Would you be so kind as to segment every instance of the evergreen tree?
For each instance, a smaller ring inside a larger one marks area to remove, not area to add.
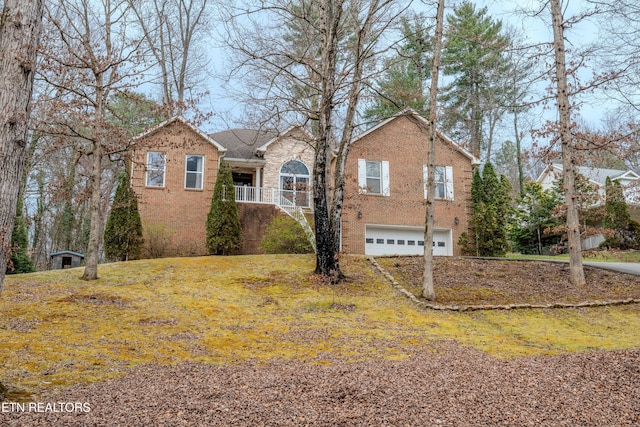
[[[515,250],[525,254],[543,254],[543,248],[560,244],[561,234],[549,232],[551,230],[562,225],[563,221],[555,217],[553,212],[556,206],[560,204],[562,197],[557,191],[544,191],[539,183],[530,181],[525,183],[522,196],[518,198],[516,208],[509,229],[509,235]]]
[[[412,108],[423,115],[427,115],[428,106],[426,105],[424,85],[425,80],[429,78],[432,49],[432,38],[429,34],[430,28],[425,25],[426,18],[423,14],[402,17],[400,21],[403,42],[396,55],[385,61],[385,70],[381,77],[374,85],[374,105],[365,111],[365,118],[380,121],[392,116],[397,112],[407,107]]]
[[[503,174],[499,179],[491,163],[486,163],[481,174],[478,168],[474,172],[471,191],[472,205],[472,219],[471,224],[473,232],[465,252],[473,252],[474,248],[476,256],[501,256],[506,253],[508,246],[507,234],[508,228],[508,221],[511,214],[510,197],[510,183]]]
[[[632,231],[630,215],[625,199],[622,187],[618,181],[614,182],[607,176],[605,184],[606,197],[605,206],[605,212],[603,220],[603,224],[604,228],[611,230],[613,234],[606,239],[601,245],[603,246],[627,249],[634,245],[629,243],[631,231]]]
[[[502,23],[491,19],[487,14],[487,7],[477,10],[470,1],[465,1],[453,9],[453,14],[447,17],[449,31],[446,32],[443,54],[444,74],[453,78],[452,82],[444,88],[442,98],[446,113],[442,126],[446,133],[455,138],[462,140],[470,140],[470,150],[476,157],[480,157],[480,152],[485,143],[483,135],[483,125],[491,113],[494,119],[506,111],[505,103],[502,99],[510,88],[504,84],[507,72],[510,68],[509,63],[503,53],[510,42],[509,38],[502,34]]]
[[[207,218],[206,228],[207,232],[206,239],[206,243],[209,254],[224,255],[228,255],[239,249],[241,238],[241,226],[235,199],[235,193],[231,169],[227,163],[222,162],[217,176],[211,204],[211,208]]]
[[[133,191],[129,185],[129,178],[126,173],[122,173],[116,191],[109,216],[106,225],[104,235],[104,248],[107,259],[115,261],[124,261],[139,258],[143,241],[143,233],[142,226],[137,204],[137,200]]]
[[[11,242],[12,253],[10,261],[13,268],[7,269],[7,274],[29,273],[35,271],[32,261],[28,253],[28,235],[26,223],[23,217],[23,200],[21,195],[18,200],[17,213],[12,235]]]

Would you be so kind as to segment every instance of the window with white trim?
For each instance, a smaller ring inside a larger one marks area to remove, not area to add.
[[[454,200],[453,173],[453,168],[450,166],[435,166],[435,199]],[[424,164],[423,171],[424,199],[427,199],[428,181],[428,167]]]
[[[204,157],[200,155],[187,155],[185,163],[185,189],[195,189],[199,190],[203,189],[203,179],[204,161]]]
[[[146,186],[153,187],[165,187],[166,158],[165,153],[151,151],[147,153],[146,172]]]
[[[389,179],[389,161],[374,161],[362,159],[358,159],[358,189],[360,194],[375,194],[387,196],[390,196]]]
[[[297,206],[305,207],[309,207],[311,203],[310,178],[309,168],[302,162],[298,160],[291,160],[284,163],[280,169],[280,187],[282,196],[292,202]]]

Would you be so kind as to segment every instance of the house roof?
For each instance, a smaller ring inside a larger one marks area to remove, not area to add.
[[[613,180],[625,179],[634,180],[640,179],[640,176],[631,170],[610,169],[587,166],[577,166],[576,168],[577,172],[591,181],[600,185],[604,185],[607,177]],[[562,172],[563,168],[563,165],[559,163],[555,163],[544,169],[537,181],[540,182],[543,177],[552,169],[558,172]]]
[[[278,133],[274,131],[263,131],[247,129],[232,129],[214,133],[209,135],[210,138],[216,141],[227,149],[225,158],[229,159],[250,160],[255,160],[259,159],[258,153],[259,148],[270,142],[278,138]]]
[[[409,107],[407,107],[394,115],[352,139],[351,144],[356,142],[371,133],[400,117],[404,117],[409,116],[419,121],[423,125],[428,127],[429,123],[427,119],[422,116],[415,110]],[[480,164],[480,160],[474,156],[468,151],[455,142],[438,129],[435,130],[439,138],[451,145],[452,147],[471,160],[474,165]]]
[[[70,251],[66,250],[68,251],[61,251],[53,253],[52,253],[48,256],[52,257],[62,255],[72,255],[82,258],[86,257],[84,255],[76,252]]]
[[[280,134],[276,136],[262,145],[255,150],[259,153],[263,153],[267,150],[270,145],[279,139],[291,133],[295,130],[300,130],[309,140],[313,139],[312,135],[305,129],[299,125],[293,125]]]
[[[154,126],[132,138],[132,141],[135,142],[139,140],[149,136],[157,132],[163,128],[173,123],[177,122],[182,124],[186,126],[205,140],[213,145],[221,152],[227,151],[227,149],[215,140],[211,138],[189,122],[184,117],[180,116],[175,116]]]

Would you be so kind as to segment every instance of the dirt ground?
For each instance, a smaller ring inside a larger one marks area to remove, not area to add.
[[[492,260],[450,257],[435,257],[434,262],[434,280],[437,303],[442,304],[478,305],[489,304],[499,305],[532,303],[541,304],[558,302],[563,303],[574,303],[598,300],[619,300],[631,298],[640,299],[640,276],[636,276],[585,266],[586,286],[578,287],[570,285],[569,278],[568,264],[537,261],[499,260]],[[380,264],[396,278],[400,283],[417,296],[421,294],[423,263],[422,257],[393,257],[377,259]]]

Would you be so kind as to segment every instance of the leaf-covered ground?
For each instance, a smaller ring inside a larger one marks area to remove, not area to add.
[[[475,425],[458,406],[464,404],[508,424],[508,415],[497,415],[522,389],[522,381],[539,384],[537,391],[517,403],[512,420],[527,420],[527,413],[552,415],[554,408],[545,396],[566,400],[565,417],[575,410],[599,420],[617,410],[617,419],[638,421],[640,395],[637,365],[640,342],[640,308],[636,305],[593,308],[459,313],[424,311],[396,292],[362,257],[342,258],[348,280],[333,288],[312,277],[313,256],[190,257],[103,265],[98,282],[79,281],[80,270],[37,273],[7,278],[0,300],[0,380],[9,389],[5,401],[66,400],[91,402],[92,418],[0,413],[0,424],[18,425],[192,425],[203,419],[201,425],[363,425],[434,424],[438,418],[446,425]],[[450,264],[448,274],[471,287],[478,283],[475,268]],[[480,274],[503,274],[506,288],[521,276],[486,267]],[[593,400],[623,399],[597,415]],[[554,376],[567,363],[583,367],[579,373]],[[432,406],[415,406],[422,399],[439,399],[440,414]],[[548,270],[543,268],[536,273],[543,282]],[[526,407],[534,405],[539,398],[540,411]],[[406,417],[390,414],[407,411]],[[550,274],[548,284],[558,279]],[[462,418],[452,418],[456,409]]]
[[[434,286],[438,304],[485,305],[564,303],[575,303],[598,300],[609,300],[640,299],[640,276],[636,276],[584,266],[586,285],[579,287],[569,284],[569,264],[537,261],[493,260],[452,257],[434,257]],[[408,290],[417,296],[421,295],[423,271],[423,257],[391,257],[378,259],[379,263],[386,269]]]

